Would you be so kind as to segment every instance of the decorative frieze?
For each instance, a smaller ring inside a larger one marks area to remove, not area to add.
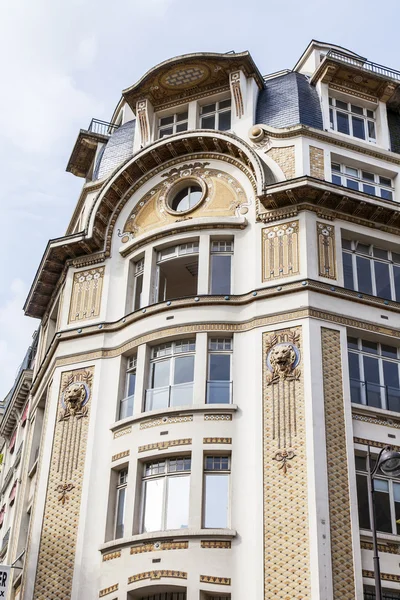
[[[378,425],[382,425],[393,428],[400,429],[400,421],[392,418],[387,418],[377,417],[363,414],[355,413],[353,408],[353,419],[364,422]]]
[[[323,149],[313,146],[309,146],[310,168],[310,176],[323,180],[325,179],[324,166],[324,153]]]
[[[140,429],[146,429],[159,426],[173,424],[192,422],[193,420],[193,415],[178,415],[180,416],[163,417],[147,420],[140,423]]]
[[[299,221],[293,221],[268,227],[262,230],[262,281],[267,282],[272,280],[299,274]]]
[[[168,570],[154,570],[152,571],[139,573],[128,578],[128,585],[132,583],[136,583],[136,582],[148,579],[153,580],[158,580],[164,578],[187,579],[187,572]]]
[[[232,438],[228,437],[205,437],[207,438],[203,438],[203,443],[206,444],[231,444],[232,442]]]
[[[387,573],[381,573],[381,580],[396,582],[400,583],[400,575],[391,574]],[[372,571],[367,570],[363,569],[362,572],[362,576],[366,578],[374,579],[374,572]]]
[[[333,589],[333,597],[345,600],[353,600],[356,596],[354,577],[354,571],[349,482],[345,421],[341,360],[340,331],[323,327],[321,331],[323,381],[324,397],[327,464],[331,546]]]
[[[132,432],[132,428],[133,427],[129,426],[114,432],[114,439],[116,439],[129,434]]]
[[[318,247],[318,254],[319,274],[320,276],[332,279],[336,279],[336,262],[335,239],[335,229],[334,225],[317,222],[316,225],[317,229]]]
[[[100,313],[103,283],[105,267],[101,266],[92,269],[76,272],[73,277],[73,282],[70,305],[69,317],[68,322],[70,323],[78,321],[90,319],[98,317]]]
[[[130,450],[127,450],[116,454],[112,456],[112,462],[116,461],[129,456],[130,454]]]
[[[180,550],[184,549],[188,549],[189,544],[188,541],[184,541],[180,542],[159,542],[143,544],[136,545],[131,547],[130,552],[131,555],[139,554],[157,551]]]
[[[378,551],[383,553],[396,554],[400,554],[400,544],[393,544],[387,543],[389,544],[378,544]],[[369,550],[373,551],[373,545],[371,542],[361,541],[361,549]]]
[[[358,444],[368,446],[368,445],[374,448],[383,448],[387,446],[389,442],[383,442],[357,437],[353,437],[353,441]],[[391,448],[395,451],[399,452],[400,450],[400,446],[390,443]]]
[[[208,549],[231,549],[231,541],[217,540],[201,540],[201,548]]]
[[[204,420],[207,421],[232,421],[232,415],[230,414],[205,414],[204,416]]]
[[[105,597],[105,596],[110,594],[118,590],[119,586],[119,584],[115,584],[100,591],[99,592],[99,598]]]
[[[231,585],[231,578],[223,577],[212,576],[204,575],[200,575],[200,582],[203,583],[207,583],[220,585],[229,586]]]
[[[117,551],[105,554],[103,554],[102,560],[104,562],[116,559],[121,557],[121,551],[119,550]]]
[[[183,439],[172,440],[166,441],[158,442],[150,444],[139,446],[138,451],[139,453],[148,451],[153,450],[163,450],[172,447],[185,445],[189,445],[193,442],[191,438],[185,438]]]

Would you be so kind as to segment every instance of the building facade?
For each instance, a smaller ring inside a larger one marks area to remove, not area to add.
[[[7,461],[2,473],[3,532],[7,538],[10,496],[18,507],[3,562],[18,564],[10,599],[205,600],[239,599],[368,600],[375,598],[365,459],[368,445],[375,456],[384,445],[400,446],[400,167],[400,72],[374,64],[347,49],[312,41],[292,70],[262,76],[249,53],[180,55],[153,68],[124,92],[109,123],[93,120],[88,129],[80,131],[66,169],[85,181],[65,237],[49,241],[25,305],[25,314],[41,319],[38,348],[26,398],[1,423]],[[400,598],[400,481],[379,474],[377,481],[377,524],[385,600]],[[25,437],[18,475],[11,455],[14,432]]]

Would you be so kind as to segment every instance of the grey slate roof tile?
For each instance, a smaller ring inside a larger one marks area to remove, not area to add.
[[[120,126],[111,136],[107,143],[99,154],[95,168],[93,179],[100,179],[111,174],[116,168],[133,154],[133,145],[136,121],[132,120]]]

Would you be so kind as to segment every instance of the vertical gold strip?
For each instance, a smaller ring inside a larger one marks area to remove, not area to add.
[[[290,222],[263,228],[262,233],[262,281],[264,282],[289,276],[299,274],[299,222],[297,221]]]
[[[97,317],[100,313],[103,282],[105,267],[100,267],[78,272],[74,274],[70,305],[69,318],[68,323]]]
[[[317,229],[318,247],[318,254],[319,274],[320,276],[332,279],[336,279],[336,261],[335,238],[335,228],[333,225],[317,222],[316,225]]]
[[[352,540],[352,527],[350,509],[350,497],[347,458],[343,393],[341,359],[340,332],[322,327],[321,331],[322,341],[322,356],[326,441],[330,525],[333,585],[333,598],[343,600],[355,600],[355,585]]]

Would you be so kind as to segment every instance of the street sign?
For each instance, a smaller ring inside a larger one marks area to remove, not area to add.
[[[7,591],[10,589],[11,585],[11,567],[9,566],[1,565],[0,563],[0,599],[4,598],[5,599],[7,595]]]

